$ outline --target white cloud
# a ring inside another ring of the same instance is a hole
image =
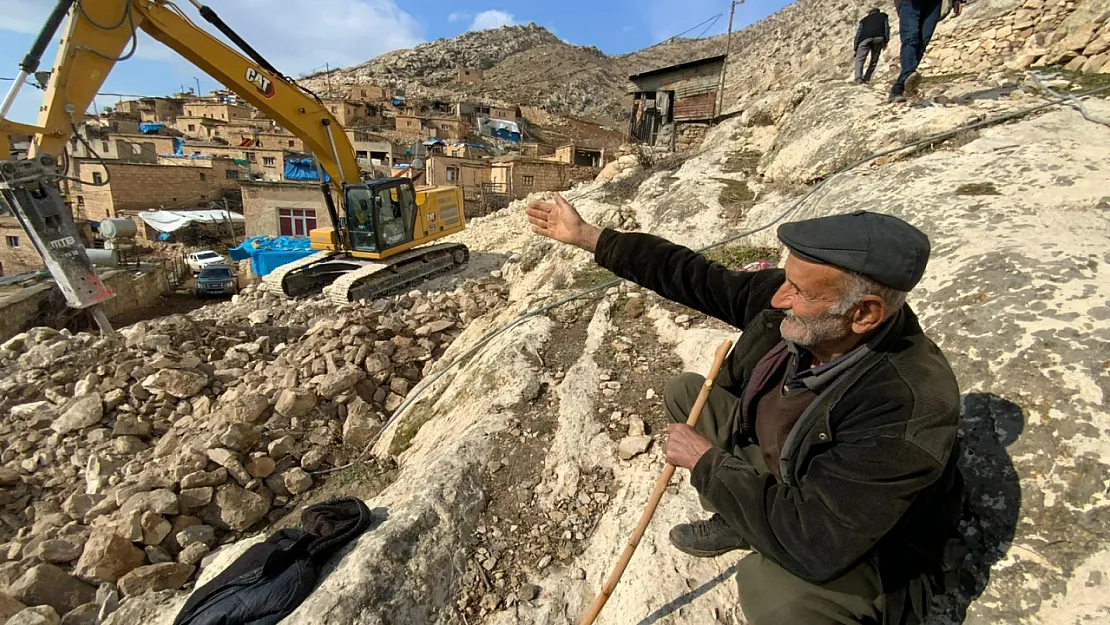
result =
[[[363,62],[390,50],[414,46],[423,40],[423,27],[393,0],[283,0],[280,4],[269,0],[238,0],[221,3],[218,12],[223,19],[279,70],[288,75],[294,75],[322,66],[326,62],[334,66],[347,66]],[[205,23],[193,15],[193,20]]]
[[[499,10],[486,10],[476,15],[469,28],[472,31],[494,29],[504,26],[515,24],[513,15],[507,12]]]
[[[453,23],[457,22],[464,21],[471,18],[471,14],[464,12],[452,12],[448,17],[448,22]]]
[[[423,40],[423,27],[410,15],[400,8],[395,0],[284,0],[278,4],[270,0],[238,0],[222,3],[217,9],[219,16],[284,74],[293,75],[322,66],[325,62],[339,66],[353,65],[394,49],[414,46]],[[35,35],[45,20],[53,3],[37,0],[0,0],[0,29]],[[157,61],[176,59],[177,55],[148,36],[140,35],[136,58]],[[198,25],[208,30],[212,28],[185,3],[183,8]],[[53,63],[52,55],[44,63]]]
[[[0,21],[0,30],[8,30],[20,33],[33,35],[38,33],[55,3],[38,0],[0,0],[0,15],[4,15],[4,20]]]

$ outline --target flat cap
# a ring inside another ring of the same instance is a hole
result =
[[[930,253],[930,242],[923,232],[901,219],[888,215],[864,211],[849,213],[782,224],[777,231],[778,237],[793,254],[807,261],[834,266],[861,274],[887,287],[906,292],[910,291],[920,280],[925,270]]]

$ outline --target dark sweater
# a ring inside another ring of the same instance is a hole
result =
[[[885,43],[890,41],[890,28],[888,16],[885,13],[881,12],[870,13],[860,21],[858,26],[853,49],[857,49],[862,41],[868,39],[880,39]]]
[[[868,354],[821,392],[794,424],[782,447],[778,474],[759,473],[743,458],[713,447],[690,472],[693,486],[755,550],[802,579],[821,584],[837,578],[864,559],[877,555],[884,592],[890,603],[905,604],[907,595],[921,597],[930,586],[930,578],[944,570],[946,548],[958,536],[956,529],[962,502],[962,480],[958,468],[957,436],[960,408],[958,384],[943,354],[924,334],[908,304],[892,318],[890,329]],[[771,298],[784,281],[783,271],[734,272],[686,248],[650,235],[604,230],[598,242],[594,259],[617,275],[743,330],[717,381],[717,387],[742,398],[759,360],[783,340],[778,328],[784,313],[771,309]],[[907,616],[906,623],[921,622]]]

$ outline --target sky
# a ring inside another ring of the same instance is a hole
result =
[[[657,43],[693,28],[685,37],[709,36],[726,33],[730,3],[726,0],[428,0],[401,3],[394,0],[207,0],[209,7],[284,74],[296,76],[329,66],[350,66],[391,50],[405,48],[470,31],[534,22],[571,44],[596,46],[607,54],[625,54]],[[165,95],[191,87],[205,93],[221,85],[148,36],[140,34],[135,56],[116,65],[101,89],[103,94]],[[0,78],[12,78],[51,8],[54,0],[0,0]],[[751,0],[737,7],[734,30],[753,23],[788,5],[793,0]],[[24,87],[7,118],[33,124],[44,92],[28,85]],[[187,0],[178,0],[178,6],[198,24],[209,27]],[[57,46],[50,46],[39,69],[47,69],[53,64]],[[100,95],[94,104],[107,107],[122,98],[117,95]],[[6,93],[12,82],[0,79],[0,92]]]

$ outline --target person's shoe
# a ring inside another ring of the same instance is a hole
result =
[[[669,537],[671,543],[678,549],[687,554],[698,557],[715,557],[734,550],[750,548],[748,542],[731,529],[721,515],[715,513],[710,519],[677,525],[670,530]]]
[[[902,91],[896,89],[891,91],[888,100],[889,103],[898,103],[905,102],[906,98],[903,91]]]
[[[914,97],[918,96],[922,77],[919,72],[915,71],[908,76],[905,83],[905,92]]]

